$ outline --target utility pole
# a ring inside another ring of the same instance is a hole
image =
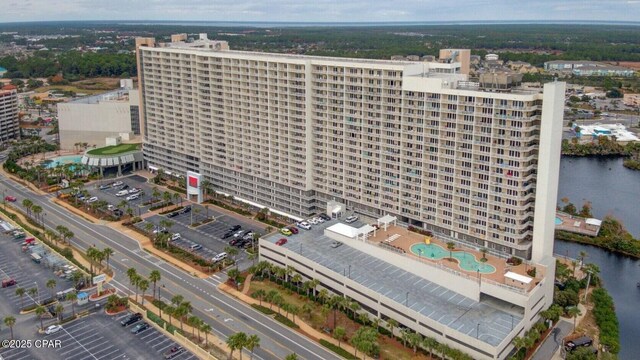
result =
[[[587,303],[587,299],[588,291],[590,283],[591,275],[591,271],[587,271],[588,275],[588,278],[585,290],[584,299],[585,306]]]

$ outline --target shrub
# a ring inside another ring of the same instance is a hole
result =
[[[600,343],[607,347],[610,352],[616,354],[619,352],[619,333],[618,322],[615,311],[613,300],[606,290],[603,288],[599,288],[592,291],[592,297],[594,304],[593,313],[597,324],[600,329]]]
[[[252,304],[251,306],[255,309],[262,313],[266,315],[274,315],[276,312],[266,307],[256,304]]]
[[[321,338],[320,343],[320,344],[334,352],[344,358],[348,360],[354,360],[358,359],[358,358],[354,356],[354,355],[342,348],[326,340],[322,339]]]
[[[289,327],[294,328],[298,328],[298,325],[286,317],[280,314],[275,314],[275,315],[274,319]]]

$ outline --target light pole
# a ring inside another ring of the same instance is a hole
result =
[[[405,307],[408,307],[408,301],[409,291],[406,292],[405,303]]]
[[[588,290],[590,283],[591,275],[591,271],[587,271],[588,274],[588,278],[585,290],[584,299],[585,306],[587,304],[587,300]]]
[[[513,330],[514,326],[514,319],[513,315],[509,315],[511,316],[511,330]]]
[[[480,323],[477,323],[477,326],[476,339],[480,338],[479,337],[479,331]]]
[[[159,313],[160,319],[162,319],[162,307],[163,307],[160,290],[163,288],[165,288],[165,286],[163,283],[162,285],[158,287],[158,297],[159,303],[158,301]]]

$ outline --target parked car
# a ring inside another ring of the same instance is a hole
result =
[[[190,250],[194,251],[198,250],[202,248],[202,245],[198,244],[193,244],[190,246]]]
[[[277,240],[275,244],[279,246],[281,246],[287,243],[287,239],[286,238],[282,238],[278,240]]]
[[[230,237],[233,236],[235,232],[231,231],[228,231],[228,232],[222,235],[222,239],[225,239]]]
[[[120,217],[124,215],[124,212],[120,209],[116,209],[113,211],[113,215],[117,217]]]
[[[112,185],[112,187],[116,187],[120,186],[124,184],[122,181],[116,181],[118,182],[114,182]]]
[[[110,204],[107,206],[107,210],[112,211],[116,209],[116,206],[112,204]]]
[[[129,187],[129,185],[127,184],[123,184],[125,185],[121,185],[119,188],[122,190],[128,189]]]
[[[299,232],[299,230],[294,226],[288,226],[287,228],[294,234],[298,234]]]
[[[131,201],[136,200],[140,198],[140,194],[132,194],[134,195],[130,195],[126,197],[126,201]]]
[[[167,229],[164,227],[158,227],[153,230],[153,234],[166,233],[167,233]]]
[[[168,214],[167,215],[168,218],[172,218],[178,216],[179,214],[179,212],[175,211],[177,212],[172,212]]]
[[[311,218],[306,221],[309,223],[315,225],[316,225],[320,222],[315,218]]]
[[[239,238],[234,238],[230,240],[229,243],[230,246],[234,246],[243,240]]]
[[[358,220],[358,216],[354,215],[347,217],[345,220],[346,223],[352,223]]]
[[[170,240],[173,241],[180,239],[181,239],[181,234],[179,233],[175,233],[171,236]]]
[[[236,232],[233,235],[234,238],[241,238],[243,236],[244,232],[245,231],[240,230]]]
[[[99,186],[99,190],[105,190],[111,188],[111,185],[107,184],[103,184]]]
[[[149,328],[151,326],[145,322],[143,322],[138,324],[129,331],[133,334],[137,334]]]
[[[92,197],[87,200],[86,199],[86,203],[92,203],[98,201],[98,197],[94,197],[96,196]]]
[[[254,233],[250,231],[251,232],[249,232],[244,235],[243,235],[242,239],[245,240],[249,240],[253,238],[253,235]]]
[[[17,200],[16,197],[8,195],[4,197],[5,201],[11,202],[15,202]]]
[[[288,228],[282,228],[281,230],[280,228],[280,233],[286,236],[288,236],[292,235],[291,229],[290,231]]]
[[[212,260],[214,262],[218,262],[223,260],[227,258],[227,256],[228,256],[226,252],[222,252],[213,257]]]
[[[296,226],[303,229],[308,230],[312,229],[311,228],[311,225],[307,222],[305,221],[301,221],[303,222],[296,223]]]
[[[129,192],[125,190],[122,190],[120,191],[115,194],[117,197],[121,197],[126,195],[130,193]]]
[[[179,355],[185,351],[186,350],[182,347],[177,345],[172,347],[164,353],[164,359],[171,359]]]
[[[321,218],[326,221],[332,220],[330,219],[332,218],[327,215],[323,213],[321,214],[320,214],[317,216]]]
[[[342,245],[343,243],[338,241],[334,241],[331,243],[331,247],[334,248],[336,248]]]
[[[49,335],[52,334],[53,334],[63,329],[61,325],[51,325],[45,329],[45,334]]]
[[[234,232],[240,230],[241,228],[241,226],[239,225],[235,225],[233,226],[228,230]]]
[[[190,212],[191,210],[191,206],[185,206],[185,207],[179,210],[180,215],[181,214],[184,214]]]
[[[120,322],[123,327],[125,327],[130,325],[142,319],[142,314],[140,313],[136,313],[130,315],[125,318]]]
[[[313,218],[317,221],[318,225],[319,223],[323,223],[326,221],[323,218],[318,216],[318,217]]]
[[[572,340],[571,340],[565,343],[565,349],[568,351],[572,351],[577,348],[580,347],[587,347],[592,345],[593,341],[590,337],[586,336],[583,336],[576,339]]]
[[[17,283],[18,282],[14,279],[7,279],[2,281],[2,288],[5,288],[16,285]]]
[[[136,194],[142,191],[140,188],[132,188],[127,191],[128,194]]]

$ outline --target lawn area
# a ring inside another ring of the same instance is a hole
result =
[[[322,305],[283,287],[278,284],[268,280],[257,280],[254,277],[250,285],[249,295],[258,290],[261,289],[268,293],[271,290],[277,290],[285,303],[292,304],[301,309],[305,303],[311,304],[313,311],[308,315],[301,311],[298,317],[322,333],[327,328],[333,329],[333,311],[324,310]],[[415,356],[411,349],[404,348],[398,340],[390,338],[386,336],[380,335],[379,337],[380,355],[379,359],[418,360],[425,360],[430,358],[428,356],[419,352]],[[361,325],[352,320],[339,310],[336,314],[336,321],[338,325],[344,327],[347,334],[347,338],[350,338]],[[262,306],[269,308],[271,304],[263,300]]]
[[[123,153],[131,151],[139,150],[139,144],[119,144],[121,145],[110,146],[99,148],[93,149],[88,151],[88,154],[93,155],[111,155]]]

